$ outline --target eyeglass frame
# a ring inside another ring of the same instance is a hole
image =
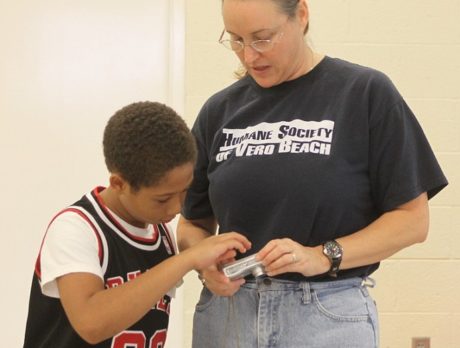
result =
[[[222,39],[226,31],[226,29],[224,28],[219,38],[218,42],[224,46],[226,48],[236,53],[243,51],[246,46],[249,46],[257,52],[262,53],[267,52],[273,49],[274,45],[278,42],[284,34],[284,32],[282,31],[274,34],[272,38],[271,39],[259,40],[255,40],[247,44],[243,42],[245,41],[240,40]],[[262,50],[258,49],[255,45],[260,42],[271,44],[271,45],[268,49]],[[239,43],[238,44],[240,48],[239,50],[235,50],[230,47],[227,47],[224,43],[224,42],[228,42],[231,47],[232,43],[237,43]],[[274,37],[276,36],[277,37],[276,42],[274,38]]]

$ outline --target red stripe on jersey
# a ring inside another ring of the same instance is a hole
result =
[[[102,187],[96,187],[92,192],[95,197],[97,202],[109,220],[125,235],[129,238],[135,241],[150,245],[152,245],[156,243],[159,235],[158,230],[154,227],[154,234],[149,238],[145,238],[137,236],[132,234],[123,227],[113,215],[107,207],[101,197],[100,192],[106,188]]]
[[[173,237],[171,237],[171,233],[173,232],[170,232],[166,224],[162,223],[161,226],[165,232],[166,238],[167,238],[172,250],[173,250],[174,254],[177,254],[176,246],[174,242]]]
[[[43,238],[41,244],[35,266],[35,272],[38,278],[41,280],[41,266],[40,259],[43,246],[46,236],[51,225],[59,216],[66,212],[72,212],[77,214],[81,217],[87,222],[94,232],[96,236],[98,243],[98,255],[101,266],[103,262],[103,247],[101,238],[95,226],[85,214],[81,210],[74,208],[70,207],[64,209],[56,214],[52,219],[48,225],[47,229]]]

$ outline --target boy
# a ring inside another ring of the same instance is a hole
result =
[[[196,154],[195,141],[183,120],[170,107],[154,102],[141,102],[126,106],[113,115],[105,128],[103,143],[105,161],[110,174],[108,188],[98,187],[55,216],[49,225],[38,256],[31,292],[24,348],[93,347],[164,347],[169,313],[170,291],[189,270],[200,270],[235,255],[235,249],[244,252],[250,247],[249,240],[235,232],[207,239],[193,248],[177,254],[174,240],[166,224],[180,211],[186,191],[192,180]]]

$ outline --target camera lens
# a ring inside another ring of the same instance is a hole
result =
[[[256,277],[262,276],[264,273],[263,267],[259,266],[256,267],[255,266],[252,272],[253,276]]]

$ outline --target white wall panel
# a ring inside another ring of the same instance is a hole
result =
[[[0,254],[0,261],[4,268],[1,292],[1,307],[5,313],[2,332],[4,348],[22,346],[32,272],[40,243],[49,220],[56,211],[71,203],[96,185],[106,185],[108,176],[103,160],[101,143],[103,129],[109,117],[119,108],[135,101],[148,100],[164,102],[175,108],[179,113],[183,113],[183,4],[183,0],[140,0],[136,1],[108,0],[89,1],[41,0],[8,0],[0,2],[0,174],[1,181],[0,228],[3,238]],[[182,347],[182,313],[173,315],[172,333],[168,347]],[[181,312],[181,298],[173,306]]]

